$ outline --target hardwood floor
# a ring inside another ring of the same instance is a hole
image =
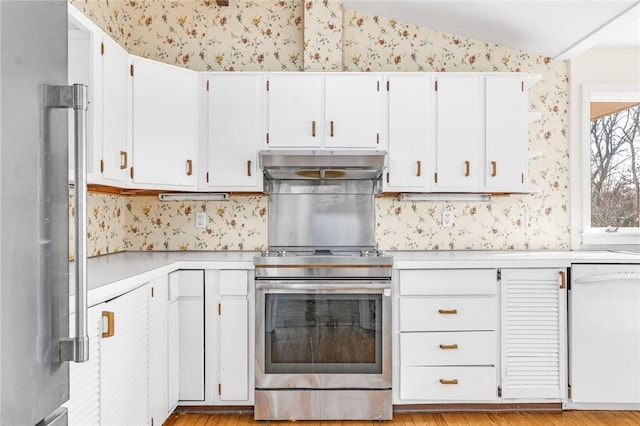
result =
[[[627,426],[640,425],[640,411],[563,411],[565,412],[507,413],[471,413],[467,412],[447,413],[395,413],[393,421],[388,422],[366,421],[330,421],[324,422],[310,421],[298,422],[305,426],[325,425],[333,426],[422,425],[449,425],[453,426],[474,425],[480,425],[523,426],[527,425],[550,426],[564,425],[573,426],[612,426],[623,425]],[[253,420],[253,415],[248,413],[234,414],[173,413],[163,425],[168,426],[220,426],[263,425],[267,422]],[[273,421],[268,424],[290,424],[294,422]]]

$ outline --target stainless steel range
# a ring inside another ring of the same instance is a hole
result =
[[[269,189],[269,235],[270,249],[254,259],[256,270],[256,370],[254,418],[260,420],[327,420],[372,419],[383,420],[392,418],[391,373],[391,284],[392,258],[375,249],[374,193],[378,190],[382,166],[355,173],[356,179],[339,179],[345,176],[352,176],[356,166],[343,173],[333,165],[322,168],[323,161],[312,155],[305,158],[316,162],[309,167],[278,158],[279,170],[270,169],[268,160],[264,160],[265,187]],[[349,165],[349,156],[340,165],[346,169]],[[354,161],[362,161],[362,157],[353,157]]]

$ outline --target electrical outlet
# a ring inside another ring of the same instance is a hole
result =
[[[195,219],[196,224],[196,228],[201,229],[202,229],[206,228],[207,218],[207,213],[203,211],[199,211],[201,212],[196,212],[195,215],[196,221]]]
[[[452,227],[453,219],[453,212],[448,210],[444,210],[442,214],[442,224],[443,228],[450,228]]]

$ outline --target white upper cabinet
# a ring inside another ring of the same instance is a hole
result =
[[[434,179],[434,191],[449,192],[473,192],[478,189],[484,166],[484,121],[483,106],[482,77],[473,75],[454,76],[437,76],[436,85],[436,101],[437,105],[436,116],[437,123],[436,144],[436,167]]]
[[[129,157],[130,149],[127,135],[128,115],[127,91],[129,74],[129,53],[109,37],[103,36],[101,48],[102,56],[102,116],[102,155],[101,162],[102,176],[103,180],[125,183],[129,181]]]
[[[381,89],[383,79],[380,74],[363,75],[359,74],[319,75],[315,74],[299,75],[267,75],[268,107],[268,126],[266,140],[267,148],[383,148],[383,140],[380,127],[384,111],[383,104],[384,99]]]
[[[134,57],[131,63],[133,119],[133,167],[130,171],[134,187],[142,188],[163,189],[196,189],[196,163],[198,112],[198,102],[197,95],[198,77],[197,72],[141,58]]]
[[[102,31],[77,9],[69,4],[68,11],[68,84],[83,84],[87,86],[88,101],[87,118],[87,179],[90,184],[99,179],[100,175],[100,163],[102,151],[102,74],[101,43],[103,35]],[[69,112],[69,149],[68,153],[69,177],[70,182],[74,181],[74,150],[75,146],[73,120],[73,114]]]
[[[382,108],[383,95],[381,91],[382,79],[380,75],[341,75],[326,76],[325,87],[325,116],[324,143],[326,148],[379,148],[381,143],[380,116]]]
[[[513,191],[523,191],[527,190],[528,166],[528,116],[527,112],[528,98],[525,83],[526,76],[513,75],[509,76],[485,76],[485,106],[486,126],[485,130],[486,144],[484,187],[488,192]]]
[[[323,103],[324,83],[324,77],[316,75],[297,75],[273,75],[267,77],[268,121],[267,146],[271,148],[285,147],[306,148],[317,148],[322,146],[324,131],[324,107]]]
[[[429,191],[432,180],[434,167],[433,157],[435,138],[435,99],[431,75],[420,74],[394,75],[390,76],[388,81],[389,115],[388,140],[389,148],[389,165],[384,184],[385,191]]]
[[[264,110],[263,100],[265,91],[263,85],[263,76],[254,74],[229,74],[225,75],[213,74],[205,77],[208,103],[208,133],[207,140],[208,160],[205,179],[207,188],[215,190],[262,191],[262,178],[257,163],[257,153],[260,148],[264,134],[263,126]]]

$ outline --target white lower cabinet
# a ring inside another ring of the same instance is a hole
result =
[[[180,270],[169,274],[169,288],[173,298],[176,286],[178,293],[177,299],[178,309],[177,321],[178,327],[177,335],[178,358],[177,362],[178,370],[178,401],[198,401],[201,405],[205,398],[204,384],[205,380],[204,304],[204,270]],[[169,352],[175,349],[170,346]],[[172,357],[172,365],[176,363]],[[175,340],[171,344],[176,345]]]
[[[147,284],[114,299],[104,303],[103,320],[106,326],[102,334],[100,369],[101,399],[101,425],[143,425],[149,422],[148,375],[148,350],[149,340],[148,336],[149,318],[149,285]]]
[[[215,314],[207,318],[213,329],[210,337],[214,340],[215,353],[209,358],[213,366],[212,379],[215,383],[214,390],[215,397],[213,403],[217,405],[253,405],[254,377],[253,373],[254,359],[254,295],[252,283],[254,273],[246,270],[209,270],[207,274],[207,283],[214,292],[211,302],[215,303],[216,309]]]
[[[169,378],[171,371],[169,364],[169,335],[168,330],[170,325],[168,311],[168,277],[166,274],[151,281],[151,295],[149,307],[149,392],[150,425],[162,425],[174,409],[177,399],[172,403],[169,398]]]
[[[399,361],[395,372],[399,375],[398,387],[395,391],[395,402],[401,404],[481,402],[497,402],[498,320],[497,289],[497,269],[457,270],[440,270],[400,270],[399,275],[398,325]]]
[[[567,277],[565,268],[501,269],[502,367],[501,378],[503,399],[509,402],[516,401],[543,402],[560,401],[567,398]]]
[[[104,308],[104,303],[89,308],[87,314],[89,345],[89,360],[83,363],[70,362],[70,400],[64,405],[68,410],[68,422],[69,426],[97,425],[101,424],[101,390],[100,386],[101,356],[102,312]],[[71,314],[70,319],[70,336],[75,336],[75,314]]]

